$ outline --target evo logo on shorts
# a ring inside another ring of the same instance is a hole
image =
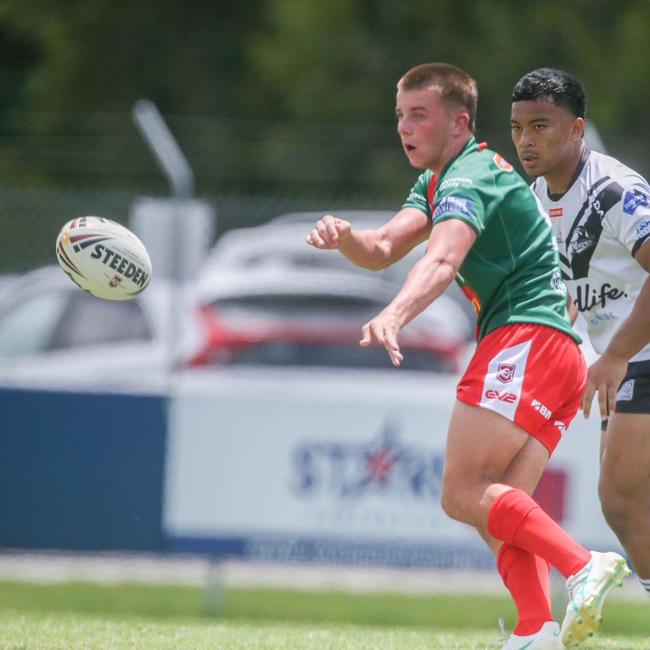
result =
[[[497,412],[513,421],[520,401],[527,362],[531,347],[531,341],[525,342],[502,350],[490,360],[484,380],[480,406]]]
[[[505,391],[500,392],[494,389],[489,389],[485,391],[484,398],[488,400],[497,400],[508,403],[515,403],[518,399],[518,395]]]

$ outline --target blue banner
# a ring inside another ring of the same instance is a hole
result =
[[[161,525],[163,490],[164,458],[166,442],[166,399],[160,396],[54,392],[7,389],[0,389],[0,409],[3,414],[0,427],[0,546],[7,548],[106,551],[118,550],[157,551],[163,548]]]

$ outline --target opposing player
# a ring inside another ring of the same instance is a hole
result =
[[[477,95],[476,82],[459,68],[440,63],[420,65],[406,73],[397,85],[397,126],[403,149],[412,166],[425,170],[414,186],[402,210],[378,230],[355,231],[350,223],[327,215],[316,224],[306,241],[319,249],[336,249],[357,265],[375,270],[392,264],[419,243],[428,240],[426,253],[410,272],[398,295],[378,316],[363,326],[361,345],[383,344],[396,367],[403,360],[398,341],[399,330],[431,303],[456,278],[477,309],[478,347],[459,385],[449,427],[441,503],[448,516],[474,526],[497,556],[497,567],[516,604],[519,618],[505,649],[555,649],[582,640],[597,627],[603,596],[628,571],[623,558],[614,553],[590,553],[551,520],[531,497],[549,457],[579,407],[586,379],[586,366],[566,313],[566,289],[561,280],[550,225],[530,189],[503,158],[479,144],[474,137]],[[562,631],[552,617],[549,594],[549,563],[570,580],[572,616],[567,617]]]
[[[584,414],[588,415],[596,391],[603,424],[599,494],[604,515],[625,549],[645,589],[650,593],[650,280],[650,188],[644,178],[614,158],[588,150],[584,141],[586,101],[584,88],[574,77],[560,70],[544,68],[528,73],[516,83],[512,97],[512,136],[521,162],[528,174],[537,177],[532,187],[550,216],[560,247],[562,268],[574,305],[574,312],[583,314],[591,343],[601,357],[591,366],[583,404]]]

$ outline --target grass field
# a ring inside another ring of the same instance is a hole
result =
[[[439,596],[415,597],[385,594],[354,595],[336,592],[330,593],[232,589],[226,593],[218,616],[207,612],[204,592],[199,588],[135,584],[106,586],[83,583],[70,583],[50,585],[5,582],[0,584],[0,646],[2,650],[343,650],[373,650],[494,649],[499,648],[497,618],[502,615],[511,626],[515,612],[507,599],[480,597]],[[606,606],[604,622],[596,638],[582,646],[586,650],[607,649],[633,650],[650,649],[650,621],[648,604],[613,601]]]

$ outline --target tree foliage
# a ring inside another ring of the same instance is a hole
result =
[[[572,71],[587,85],[590,115],[604,136],[624,143],[634,162],[642,163],[650,136],[650,128],[646,115],[650,97],[650,3],[646,0],[581,0],[535,3],[518,0],[408,0],[249,0],[242,2],[184,0],[6,0],[0,7],[0,81],[0,110],[36,115],[54,128],[78,119],[79,113],[127,113],[136,99],[148,96],[167,114],[254,121],[260,168],[275,159],[278,165],[297,165],[296,178],[309,167],[308,160],[317,156],[323,166],[309,172],[329,183],[345,183],[353,174],[389,174],[395,160],[383,152],[397,143],[392,133],[395,82],[411,66],[428,61],[446,61],[461,66],[476,78],[480,87],[478,129],[507,148],[511,88],[520,76],[535,67],[554,66]],[[316,124],[330,124],[330,142],[304,134],[301,148],[297,133],[312,133]],[[205,154],[210,153],[209,137],[204,137]]]

